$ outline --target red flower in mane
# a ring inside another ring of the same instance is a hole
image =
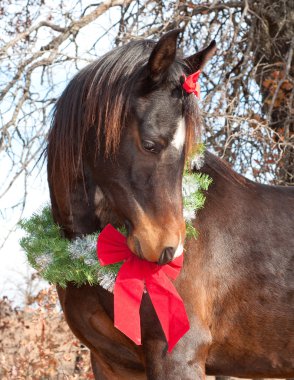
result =
[[[184,81],[182,85],[183,88],[188,94],[193,93],[199,98],[200,96],[200,86],[198,82],[198,79],[201,72],[201,70],[198,70],[198,71],[192,74],[187,77],[184,74]]]

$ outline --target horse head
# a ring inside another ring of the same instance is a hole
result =
[[[195,141],[195,134],[199,129],[199,122],[197,102],[193,95],[189,95],[182,89],[181,76],[200,70],[215,51],[215,42],[207,48],[186,59],[182,59],[177,56],[177,39],[181,30],[174,30],[166,34],[156,43],[152,41],[135,41],[114,50],[83,70],[73,79],[57,105],[55,119],[49,140],[49,148],[54,136],[54,128],[66,123],[61,115],[67,108],[67,117],[71,119],[71,130],[84,131],[77,135],[72,145],[77,146],[67,153],[71,159],[64,160],[76,162],[76,172],[83,171],[83,176],[90,176],[99,191],[100,197],[104,197],[120,221],[127,226],[128,232],[127,242],[130,249],[141,258],[163,264],[182,254],[185,237],[185,222],[183,216],[182,193],[182,177],[186,158],[191,147]]]

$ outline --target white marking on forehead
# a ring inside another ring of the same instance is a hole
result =
[[[181,256],[182,252],[183,254],[184,247],[183,249],[183,244],[181,242],[181,235],[180,238],[180,242],[177,248],[173,257],[173,259],[177,258],[177,257]]]
[[[171,143],[177,150],[181,150],[183,147],[185,142],[186,134],[186,130],[185,119],[183,118],[181,118],[178,123],[178,125],[174,135],[173,139]]]

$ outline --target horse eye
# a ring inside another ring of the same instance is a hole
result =
[[[142,142],[142,146],[145,151],[152,153],[158,153],[162,150],[161,149],[160,145],[148,140],[143,140]]]

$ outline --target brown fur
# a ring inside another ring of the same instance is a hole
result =
[[[89,346],[97,359],[109,365],[104,370],[96,363],[102,373],[97,379],[119,379],[122,371],[131,379],[189,379],[204,378],[205,368],[207,374],[243,377],[291,377],[294,373],[294,311],[293,234],[294,220],[289,214],[289,210],[294,201],[293,188],[273,187],[256,184],[233,172],[227,165],[208,153],[202,171],[213,177],[213,184],[207,194],[206,207],[198,213],[195,225],[199,232],[198,240],[188,240],[185,249],[185,264],[176,286],[185,302],[191,325],[191,329],[179,342],[171,354],[166,353],[166,342],[147,295],[141,309],[143,336],[143,347],[137,347],[113,327],[113,296],[98,286],[77,288],[71,285],[65,290],[59,289],[64,312],[74,333]]]
[[[57,289],[67,322],[76,336],[90,348],[95,379],[124,379],[175,380],[204,379],[205,374],[244,377],[294,377],[294,247],[293,188],[273,187],[256,184],[235,173],[227,164],[206,152],[204,167],[200,170],[210,175],[214,181],[207,193],[206,206],[197,215],[195,226],[199,232],[199,238],[186,241],[184,267],[175,285],[185,303],[191,327],[175,347],[172,353],[168,354],[166,341],[148,295],[144,294],[141,308],[142,346],[136,346],[113,326],[113,295],[99,287],[86,285],[79,288],[70,283],[66,289]],[[111,67],[123,72],[115,66],[120,64],[121,53],[132,54],[132,47],[139,48],[138,57],[147,50],[144,60],[130,76],[129,94],[125,94],[126,79],[111,74],[107,65],[108,77],[97,69],[102,62],[91,65],[73,80],[58,102],[53,125],[49,136],[48,157],[48,177],[54,218],[69,239],[98,230],[110,222],[117,226],[124,223],[129,227],[128,243],[137,255],[143,253],[144,258],[155,261],[162,257],[167,246],[171,251],[177,245],[179,232],[184,236],[181,188],[185,154],[193,136],[192,128],[199,120],[194,98],[183,94],[179,82],[181,73],[196,62],[198,69],[215,50],[214,44],[186,61],[175,60],[176,40],[179,31],[171,31],[156,44],[146,42],[119,50],[107,56],[116,62]],[[180,150],[175,148],[171,142],[181,117],[185,117],[188,143]],[[151,152],[144,148],[144,143],[151,141],[156,151]],[[115,158],[108,155],[116,147]],[[134,241],[140,242],[141,250],[135,247]],[[124,71],[129,74],[127,64]]]

